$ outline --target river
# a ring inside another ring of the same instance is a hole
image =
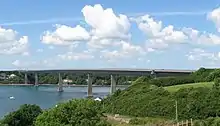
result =
[[[44,109],[49,108],[55,105],[60,102],[61,102],[75,98],[85,98],[87,94],[87,87],[81,86],[68,87],[64,87],[64,92],[59,93],[58,91],[57,93],[57,86],[53,85],[35,87],[33,86],[21,86],[13,85],[15,86],[9,85],[4,85],[0,86],[0,117],[2,117],[9,112],[10,112],[17,109],[20,105],[25,104],[36,104],[40,106],[40,107]],[[93,87],[93,96],[98,97],[103,97],[109,94],[110,88],[111,87]],[[119,86],[121,87],[117,87],[117,89],[122,89],[122,90],[126,88],[126,86]],[[15,99],[10,99],[11,96],[15,97],[13,98]]]

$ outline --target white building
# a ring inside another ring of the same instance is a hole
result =
[[[73,81],[74,80],[67,79],[63,79],[63,83],[72,83]]]

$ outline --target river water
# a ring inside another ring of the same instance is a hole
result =
[[[25,104],[36,104],[40,106],[40,107],[44,109],[49,108],[55,105],[59,102],[63,102],[74,98],[85,98],[87,95],[87,87],[82,87],[77,86],[71,87],[64,87],[64,92],[61,93],[57,92],[57,86],[53,85],[47,86],[41,86],[37,87],[31,86],[17,86],[7,85],[9,86],[3,85],[5,86],[0,86],[0,117],[2,117],[9,112],[10,112],[17,109],[20,105]],[[103,97],[109,94],[110,88],[111,87],[93,87],[93,96],[98,97]],[[119,86],[121,87],[117,87],[117,89],[122,89],[122,90],[126,88],[125,86]],[[15,99],[10,99],[11,96],[15,97],[13,98]]]

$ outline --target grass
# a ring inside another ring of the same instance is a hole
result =
[[[170,92],[175,92],[182,88],[191,88],[191,87],[195,88],[202,87],[206,87],[211,88],[213,86],[213,82],[203,82],[199,83],[196,83],[186,84],[171,86],[166,87],[164,88]]]

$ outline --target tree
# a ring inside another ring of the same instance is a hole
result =
[[[86,99],[81,99],[77,100],[72,100],[66,103],[59,104],[57,107],[49,109],[50,110],[45,111],[40,115],[37,118],[35,124],[35,126],[73,126],[71,125],[78,126],[108,126],[109,124],[103,120],[102,119],[103,116],[101,111],[101,104],[97,101]]]
[[[41,113],[42,113],[42,111],[40,107],[36,105],[25,104],[21,106],[20,107],[17,111],[15,111],[10,113],[3,118],[2,123],[3,124],[11,126],[32,126],[34,121],[35,121],[36,117]]]
[[[220,78],[215,78],[214,83],[214,88],[219,88],[220,84]]]

